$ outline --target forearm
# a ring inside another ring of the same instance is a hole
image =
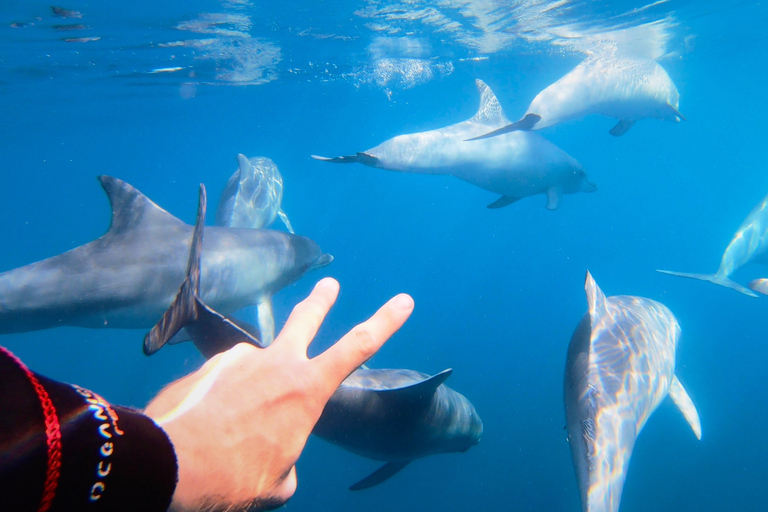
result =
[[[167,509],[175,487],[177,470],[173,447],[165,433],[147,417],[135,410],[113,406],[88,390],[54,381],[33,373],[6,351],[0,350],[0,470],[0,510],[35,511],[103,510],[112,512],[124,510],[163,511]]]

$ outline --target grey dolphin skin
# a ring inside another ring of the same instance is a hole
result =
[[[720,265],[715,274],[703,274],[676,272],[665,270],[656,270],[662,273],[683,277],[707,281],[724,286],[753,297],[758,297],[753,291],[733,281],[729,277],[734,271],[751,262],[768,264],[768,195],[760,203],[755,206],[739,227],[722,256]],[[754,290],[762,293],[759,282],[749,286]]]
[[[473,405],[462,395],[443,385],[451,373],[450,369],[433,376],[410,370],[359,368],[343,381],[326,406],[314,430],[314,434],[356,454],[386,462],[379,470],[352,486],[350,490],[360,490],[379,484],[395,474],[413,460],[432,454],[465,451],[479,442],[483,429],[482,422]],[[182,330],[186,330],[201,353],[208,358],[244,341],[263,348],[262,343],[241,326],[210,308],[199,296],[200,280],[200,248],[202,244],[205,194],[202,186],[198,216],[187,266],[187,276],[170,308],[144,339],[144,352],[149,355],[161,348]]]
[[[365,489],[383,482],[415,459],[438,453],[464,452],[479,442],[483,431],[483,424],[472,403],[461,394],[444,385],[444,381],[452,374],[450,369],[432,376],[411,370],[361,368],[352,373],[342,384],[330,399],[313,431],[316,435],[358,455],[386,462],[382,467],[364,479],[351,486],[351,490]]]
[[[583,512],[618,512],[627,469],[636,439],[649,417],[667,394],[671,397],[690,425],[697,438],[701,439],[701,426],[697,411],[687,393],[675,375],[675,353],[681,329],[670,310],[656,301],[635,296],[605,296],[588,271],[585,285],[589,308],[573,334],[568,350],[564,383],[564,398],[569,442],[580,493]]]
[[[264,157],[253,157],[249,159],[240,153],[237,157],[238,168],[229,179],[222,194],[216,214],[216,226],[257,229],[269,227],[278,215],[290,233],[295,233],[286,215],[281,208],[283,192],[283,179],[276,165],[271,159]]]
[[[502,196],[490,204],[487,208],[501,208],[525,197],[546,193],[547,199],[546,207],[552,211],[558,208],[563,194],[596,191],[596,186],[590,182],[580,164],[564,151],[537,134],[521,131],[477,142],[467,142],[471,138],[486,133],[509,123],[495,95],[483,81],[475,80],[480,96],[480,106],[476,114],[468,120],[435,130],[396,136],[371,149],[353,155],[330,158],[312,155],[314,159],[335,163],[360,163],[373,167],[400,172],[445,175],[450,175]]]
[[[162,209],[129,184],[113,177],[101,176],[100,181],[111,202],[112,220],[108,232],[100,238],[59,255],[0,274],[0,333],[22,332],[64,326],[76,326],[92,328],[145,328],[153,325],[171,303],[185,274],[186,261],[193,228]],[[201,296],[220,311],[229,314],[245,306],[258,304],[260,329],[264,343],[270,343],[274,332],[271,303],[271,296],[285,286],[297,280],[308,271],[328,264],[333,258],[323,253],[315,242],[307,238],[277,231],[212,227],[208,231],[202,257]]]
[[[531,103],[522,119],[470,140],[480,140],[520,130],[537,130],[569,120],[593,114],[599,114],[618,119],[618,123],[608,132],[613,136],[622,136],[640,119],[651,118],[678,122],[686,119],[679,111],[679,92],[663,67],[651,59],[616,58],[600,56],[591,56],[583,61],[567,74],[540,92]]]

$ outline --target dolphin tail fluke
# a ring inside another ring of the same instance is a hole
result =
[[[668,393],[691,427],[699,441],[702,436],[700,419],[696,409],[691,399],[675,375],[673,378]]]
[[[352,491],[356,491],[366,489],[382,483],[396,474],[411,462],[409,459],[405,461],[391,461],[386,463],[373,473],[365,478],[354,484],[348,488]]]
[[[211,309],[198,298],[200,283],[200,265],[203,230],[206,208],[206,190],[201,184],[197,220],[193,234],[187,270],[187,275],[173,303],[160,320],[144,338],[144,353],[149,356],[161,348],[178,334],[184,328],[201,353],[207,358],[211,357],[243,341],[260,346],[259,342],[247,331],[247,327],[254,328],[245,324],[241,326]]]
[[[682,277],[706,281],[712,282],[712,283],[727,287],[744,294],[753,297],[757,297],[757,295],[749,289],[731,280],[725,276],[717,274],[701,274],[677,272],[657,269],[657,272]]]
[[[196,299],[199,290],[200,276],[200,263],[204,220],[207,205],[206,188],[201,184],[199,192],[199,200],[196,224],[194,229],[188,262],[186,278],[181,287],[171,307],[166,311],[161,319],[144,338],[144,353],[149,356],[161,348],[184,328],[186,324],[193,322],[197,319]]]
[[[514,123],[509,124],[503,127],[485,134],[465,140],[468,141],[474,141],[493,137],[507,133],[517,131],[531,131],[541,119],[540,115],[531,113],[526,115],[524,118]]]

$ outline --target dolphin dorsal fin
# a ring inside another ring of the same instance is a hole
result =
[[[700,419],[694,404],[676,376],[673,377],[668,393],[677,407],[678,407],[696,435],[700,441],[702,435]]]
[[[155,227],[160,224],[172,224],[183,225],[183,222],[160,207],[131,185],[119,179],[109,176],[103,175],[98,178],[111,203],[112,217],[108,234],[118,234],[133,230],[139,230],[146,226],[151,226]]]
[[[588,270],[586,276],[585,287],[589,308],[589,314],[594,326],[594,321],[597,316],[601,316],[607,314],[606,297],[593,278],[590,272]]]
[[[480,93],[480,105],[477,112],[471,121],[494,127],[498,127],[510,124],[510,122],[505,115],[501,106],[497,98],[489,86],[479,79],[475,79],[477,88]]]
[[[238,171],[239,175],[237,181],[241,183],[244,177],[249,176],[252,165],[250,161],[246,156],[242,154],[238,154],[237,157],[238,167]]]
[[[396,393],[398,397],[414,400],[425,400],[431,398],[439,386],[443,384],[452,373],[452,369],[446,369],[439,373],[414,383],[402,386],[391,388],[376,390],[375,391],[383,395],[392,394]]]

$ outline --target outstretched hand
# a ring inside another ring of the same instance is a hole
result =
[[[266,350],[244,343],[210,359],[197,371],[168,386],[150,403],[145,412],[164,428],[173,443],[179,466],[179,479],[170,510],[264,510],[282,505],[293,495],[297,484],[295,464],[327,401],[346,377],[375,353],[404,323],[413,311],[414,303],[410,296],[402,294],[391,299],[366,321],[358,325],[322,354],[309,360],[307,349],[338,295],[339,285],[334,279],[326,278],[319,282],[309,296],[295,307],[281,332]]]

